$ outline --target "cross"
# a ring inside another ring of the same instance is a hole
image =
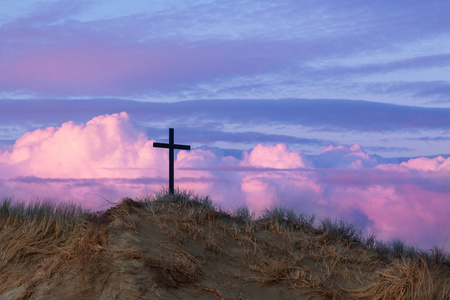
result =
[[[164,143],[159,143],[155,142],[153,143],[153,147],[164,148],[168,148],[169,150],[169,191],[172,196],[174,193],[174,149],[186,150],[190,150],[190,145],[184,145],[174,144],[174,130],[173,128],[169,128],[169,142],[168,144]]]

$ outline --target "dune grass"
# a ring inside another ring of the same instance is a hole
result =
[[[61,248],[74,240],[79,225],[80,219],[84,212],[80,207],[73,205],[69,205],[63,204],[58,206],[49,201],[31,203],[27,206],[22,203],[18,203],[9,198],[3,199],[0,204],[0,292],[11,286],[16,285],[30,279],[28,276],[21,275],[36,267],[42,259],[58,253]]]
[[[40,285],[62,278],[70,273],[79,276],[85,271],[107,273],[95,265],[112,258],[117,261],[137,261],[154,274],[157,285],[168,289],[192,287],[201,294],[205,293],[217,299],[245,299],[247,291],[241,286],[256,285],[262,288],[280,286],[306,296],[327,299],[450,299],[450,256],[440,248],[424,251],[415,249],[398,240],[387,242],[378,241],[373,235],[366,236],[353,225],[339,220],[324,219],[319,221],[314,215],[299,214],[284,208],[272,208],[257,216],[243,206],[230,213],[214,205],[210,198],[199,196],[192,192],[179,190],[172,196],[166,190],[155,195],[134,200],[126,198],[117,205],[105,211],[93,213],[74,205],[56,205],[51,202],[38,202],[28,206],[5,198],[0,204],[0,293],[15,287],[23,287],[19,299],[33,299]],[[125,232],[141,239],[148,232],[153,243],[151,247],[118,247],[114,236]],[[230,270],[210,266],[213,262],[217,265],[229,266]],[[101,287],[107,286],[108,279],[103,279]],[[96,290],[99,286],[90,288]]]
[[[245,220],[244,227],[227,226],[226,232],[240,242],[239,247],[245,253],[251,253],[255,258],[244,262],[248,268],[260,274],[252,279],[264,284],[281,283],[306,290],[322,296],[341,299],[450,299],[449,283],[450,256],[441,249],[436,247],[430,251],[422,251],[407,245],[399,239],[388,242],[377,241],[374,235],[366,236],[352,224],[339,220],[324,219],[317,221],[314,215],[297,214],[293,211],[283,208],[267,209],[258,218],[245,207],[240,207],[234,212],[225,212],[221,209],[213,206],[209,198],[202,198],[190,192],[178,191],[173,197],[163,192],[145,201],[149,207],[160,201],[169,199],[188,207],[196,207],[192,214],[197,216],[194,220],[205,218],[209,221],[216,219],[230,218],[235,221]],[[256,234],[261,228],[270,230],[275,236],[273,243],[280,243],[281,249],[265,249],[259,242]],[[217,232],[201,237],[218,249],[222,249],[223,245],[217,244]],[[342,287],[345,280],[352,281],[366,282],[363,288]],[[183,231],[185,225],[176,225],[176,232]],[[189,232],[195,232],[198,239],[198,228],[191,228]],[[281,251],[278,256],[271,255],[271,251]],[[190,220],[190,228],[197,222]],[[220,221],[216,221],[216,227],[220,227]],[[178,224],[181,220],[170,220]],[[364,272],[369,275],[361,276]]]
[[[24,284],[25,288],[20,299],[27,299],[32,293],[34,286],[52,277],[56,273],[64,273],[66,262],[75,261],[81,266],[91,259],[93,244],[98,245],[101,231],[95,221],[95,215],[74,204],[56,204],[51,201],[34,202],[27,205],[8,198],[0,201],[0,293],[12,287]]]

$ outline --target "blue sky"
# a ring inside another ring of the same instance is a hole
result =
[[[403,123],[394,120],[404,118],[412,108],[422,115],[419,108],[450,108],[450,46],[448,13],[450,9],[447,1],[380,1],[372,2],[350,1],[232,1],[126,1],[5,1],[1,3],[0,22],[0,97],[4,99],[39,99],[44,107],[52,100],[82,99],[87,100],[116,99],[166,103],[170,102],[204,100],[272,100],[272,106],[290,108],[282,99],[313,100],[332,100],[336,114],[325,123],[327,102],[320,103],[325,108],[311,111],[308,119],[316,118],[317,122],[299,120],[294,124],[281,124],[271,133],[298,139],[319,138],[325,143],[340,144],[362,144],[369,152],[389,157],[397,157],[447,154],[450,141],[448,121],[436,126],[433,113],[424,112],[420,125],[411,125],[414,121]],[[349,109],[346,100],[367,101],[358,103],[355,115],[370,111],[374,104],[369,102],[401,105],[403,107],[385,106],[364,120],[364,115],[355,116],[361,123],[339,120],[342,110]],[[23,127],[15,135],[4,130],[1,138],[3,146],[33,127]],[[260,125],[250,126],[242,117],[240,121],[249,131],[267,134],[269,129]],[[322,149],[296,143],[293,148],[313,154]],[[241,150],[251,148],[253,143],[236,147]],[[229,124],[229,131],[236,132],[236,124]],[[48,125],[44,122],[34,124],[34,128]],[[346,128],[332,121],[349,123]],[[234,110],[240,110],[239,105],[233,104]],[[54,120],[48,115],[49,124]],[[383,131],[373,129],[381,126]]]
[[[30,74],[30,78],[11,86],[3,85],[4,96],[27,97],[115,97],[154,101],[173,100],[248,98],[253,99],[312,98],[353,99],[409,105],[448,107],[448,80],[450,43],[448,37],[449,22],[446,17],[449,7],[447,1],[382,1],[372,2],[350,1],[284,1],[277,3],[266,1],[191,1],[187,3],[169,1],[93,1],[9,1],[2,4],[4,11],[0,21],[2,25],[3,63],[29,62],[38,58],[44,59],[43,64],[61,63],[60,69],[47,70],[48,77],[62,71],[67,73],[56,88],[51,80],[42,80],[39,86],[32,85],[38,74]],[[101,78],[89,85],[79,77],[89,76],[91,68],[81,67],[75,72],[72,64],[60,57],[54,57],[57,53],[66,55],[76,62],[91,62],[102,71],[118,72]],[[114,79],[123,79],[115,87],[111,86]],[[73,79],[72,85],[63,83],[64,79]],[[37,64],[31,71],[37,71],[42,65]],[[107,90],[100,89],[105,84],[110,86]],[[139,61],[144,65],[137,69]]]
[[[29,199],[37,196],[79,201],[93,208],[103,207],[99,195],[113,199],[155,191],[166,181],[167,155],[152,148],[152,141],[167,141],[168,127],[175,127],[176,143],[191,144],[193,151],[178,153],[177,163],[179,184],[209,195],[218,203],[230,207],[243,204],[257,210],[276,205],[283,205],[325,216],[344,216],[366,229],[379,232],[382,238],[391,238],[398,233],[407,240],[421,246],[442,242],[450,231],[449,214],[450,140],[450,1],[136,1],[0,0],[0,187],[3,195]],[[427,235],[430,230],[437,233],[432,239]]]

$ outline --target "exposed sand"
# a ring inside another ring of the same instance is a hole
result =
[[[0,286],[0,299],[338,299],[365,298],[392,299],[398,296],[412,295],[417,299],[429,295],[436,295],[427,282],[427,275],[437,285],[430,272],[424,274],[419,261],[412,262],[381,259],[378,255],[345,241],[333,240],[321,233],[312,233],[288,224],[280,224],[271,219],[252,222],[216,212],[197,203],[188,204],[177,201],[158,201],[148,205],[128,199],[105,213],[87,218],[82,226],[74,229],[75,238],[51,251],[48,255],[41,253],[31,260],[32,253],[17,261],[17,275],[12,268],[3,268],[10,275]],[[441,275],[440,290],[443,300],[450,294],[449,266],[439,271]],[[421,284],[420,293],[408,294],[417,284]]]

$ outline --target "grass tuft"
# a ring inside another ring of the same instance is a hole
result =
[[[361,244],[363,239],[363,235],[362,231],[357,229],[354,225],[341,220],[332,221],[331,219],[327,218],[322,220],[320,224],[319,231],[322,231],[326,235],[333,240],[342,240],[347,241],[353,243],[357,243]]]
[[[255,215],[254,213],[250,212],[250,211],[247,206],[240,206],[242,207],[238,207],[232,215],[236,218],[241,219],[248,222],[254,219]]]
[[[266,219],[276,223],[280,225],[287,225],[296,229],[301,229],[311,231],[315,231],[316,229],[314,225],[315,223],[315,216],[313,215],[309,216],[305,214],[296,214],[293,210],[284,208],[273,208],[271,209],[266,209],[262,214],[259,219],[262,220]]]

